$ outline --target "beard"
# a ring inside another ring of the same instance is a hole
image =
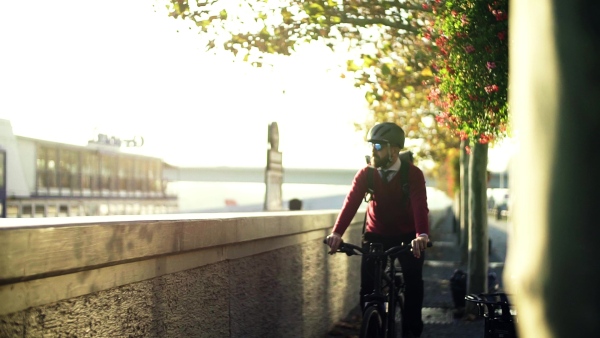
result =
[[[382,158],[376,155],[373,155],[371,158],[371,163],[373,167],[378,168],[387,166],[389,164],[389,160],[388,156]]]

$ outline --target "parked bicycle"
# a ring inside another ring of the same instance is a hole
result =
[[[515,324],[517,318],[515,313],[512,308],[507,295],[504,293],[489,293],[487,294],[472,294],[465,296],[465,300],[476,304],[478,310],[478,314],[485,319],[484,338],[516,338],[518,337]]]
[[[363,255],[375,260],[373,276],[381,276],[375,279],[373,292],[365,297],[365,301],[360,332],[360,338],[397,338],[402,337],[402,327],[404,304],[404,295],[405,285],[400,266],[396,259],[401,255],[411,250],[411,244],[403,244],[384,251],[381,243],[371,243],[367,252],[361,247],[348,243],[342,243],[336,252],[345,252],[348,256],[357,255]],[[432,247],[430,242],[427,247]],[[328,243],[325,238],[324,243]]]

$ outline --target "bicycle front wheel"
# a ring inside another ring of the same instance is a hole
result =
[[[384,330],[380,311],[378,310],[376,306],[369,306],[364,312],[361,327],[360,334],[360,338],[382,338],[384,334]]]
[[[404,309],[404,301],[403,294],[399,294],[395,301],[394,308],[389,310],[391,311],[389,319],[391,319],[388,325],[388,338],[401,338],[403,333],[403,319],[402,317]]]

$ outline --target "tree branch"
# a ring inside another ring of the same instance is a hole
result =
[[[403,9],[407,11],[416,11],[428,13],[432,13],[433,11],[431,6],[428,7],[428,9],[424,9],[421,5],[421,7],[410,4],[406,2],[402,4],[399,0],[395,0],[394,2],[396,6],[396,8],[401,9]]]
[[[344,16],[341,22],[351,24],[356,26],[360,26],[364,27],[370,25],[383,25],[385,26],[403,30],[416,34],[421,32],[421,29],[410,25],[381,18],[370,18],[368,19],[352,18]]]

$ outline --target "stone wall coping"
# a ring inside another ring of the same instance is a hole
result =
[[[13,219],[3,220],[0,224],[0,285],[94,268],[145,259],[151,257],[176,254],[206,248],[281,236],[289,236],[317,230],[331,229],[339,211],[331,210],[324,211],[298,211],[214,214],[183,214],[127,216]]]

